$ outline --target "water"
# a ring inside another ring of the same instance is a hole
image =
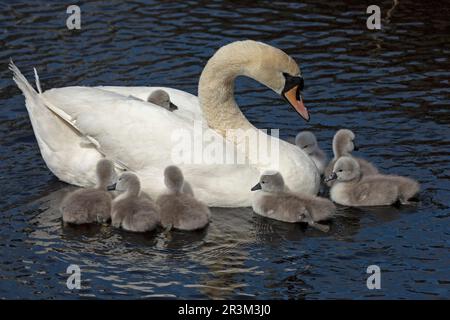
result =
[[[5,1],[1,4],[0,101],[0,297],[5,298],[218,298],[306,299],[335,298],[441,299],[450,297],[449,214],[450,156],[450,35],[449,9],[440,2],[418,3],[400,0],[396,6],[390,1],[381,2],[383,30],[375,32],[366,30],[366,6],[350,0],[345,6],[336,1],[269,3],[219,1],[150,2],[93,1],[82,4],[82,30],[70,31],[65,28],[66,6],[52,2]],[[252,80],[238,79],[236,97],[247,117],[260,128],[280,128],[282,138],[291,138],[301,129],[311,129],[316,133],[323,148],[331,155],[331,139],[337,128],[352,128],[356,133],[361,156],[368,158],[384,172],[414,177],[422,183],[420,202],[414,206],[399,208],[356,209],[340,208],[343,216],[333,221],[329,235],[305,227],[267,220],[254,215],[251,209],[214,209],[211,226],[202,233],[174,233],[171,238],[160,234],[136,235],[98,226],[82,228],[63,227],[57,209],[58,201],[71,187],[57,180],[46,167],[40,155],[24,105],[24,99],[12,81],[6,65],[10,56],[30,79],[33,65],[37,67],[44,89],[71,85],[170,86],[196,94],[198,79],[204,64],[217,48],[229,42],[247,38],[263,41],[285,50],[300,63],[305,79],[305,101],[311,112],[311,121],[305,124],[281,98]],[[69,264],[79,264],[82,271],[82,289],[71,291],[66,288],[66,269]],[[382,273],[382,290],[366,289],[366,267],[373,264],[380,266]]]

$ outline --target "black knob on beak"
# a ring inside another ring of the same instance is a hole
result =
[[[171,102],[170,101],[169,109],[170,111],[174,111],[179,109],[176,105]]]
[[[337,175],[334,171],[329,177],[325,177],[324,180],[324,182],[327,182],[337,179]]]
[[[117,183],[115,183],[107,187],[108,192],[109,191],[113,191],[117,189],[116,188]]]
[[[262,188],[261,184],[259,182],[258,184],[251,188],[251,191],[261,190]]]

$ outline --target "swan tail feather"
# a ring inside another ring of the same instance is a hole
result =
[[[41,88],[39,76],[37,72],[36,68],[33,68],[34,70],[35,79],[36,87],[38,91],[41,95],[42,92],[42,89]]]
[[[13,73],[13,79],[21,91],[22,91],[26,98],[34,98],[34,97],[37,93],[36,91],[27,80],[25,77],[14,63],[12,59],[10,59],[9,68]]]
[[[100,154],[106,155],[102,151],[99,143],[93,137],[87,136],[78,128],[75,120],[63,110],[51,102],[42,91],[39,77],[36,70],[34,70],[37,92],[32,86],[11,59],[9,67],[13,74],[13,79],[25,97],[27,109],[36,139],[40,147],[41,153],[49,168],[51,168],[50,162],[54,161],[59,151],[66,149],[70,145],[80,145],[81,148],[83,142],[90,142]],[[120,170],[125,170],[129,169],[125,164],[121,163],[114,159],[110,159],[115,162],[115,166]],[[56,175],[59,176],[56,172],[52,172]],[[69,179],[60,179],[66,181]]]
[[[52,170],[52,163],[58,159],[58,151],[62,150],[69,137],[74,134],[64,121],[47,106],[42,94],[40,93],[41,89],[39,78],[36,71],[35,72],[37,91],[32,86],[11,59],[9,67],[13,74],[13,79],[25,97],[25,104],[27,109],[34,133],[42,155],[47,165],[55,175],[60,176],[55,170]]]

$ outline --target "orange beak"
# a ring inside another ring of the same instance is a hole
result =
[[[285,98],[303,118],[307,121],[309,121],[309,113],[303,102],[301,97],[300,94],[299,86],[297,85],[292,88],[284,93]]]

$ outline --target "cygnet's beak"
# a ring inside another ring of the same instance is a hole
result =
[[[337,175],[336,172],[332,172],[329,177],[325,177],[324,180],[324,182],[327,182],[337,179]]]
[[[253,187],[252,186],[251,191],[261,190],[262,188],[261,184],[259,183],[257,184]]]
[[[178,110],[179,109],[176,105],[171,102],[170,102],[169,106],[169,110],[172,111]]]
[[[108,191],[112,191],[116,190],[116,187],[117,183],[115,183],[113,184],[108,186],[107,189]]]
[[[359,148],[355,143],[354,141],[353,143],[354,149],[352,150],[357,151],[359,150]]]

